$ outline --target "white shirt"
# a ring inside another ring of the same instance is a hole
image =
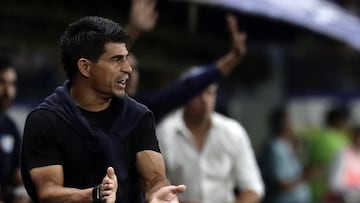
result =
[[[203,148],[200,152],[195,144],[195,140],[186,126],[182,117],[183,111],[179,110],[165,118],[157,127],[157,134],[161,151],[164,157],[167,169],[167,176],[173,184],[185,184],[187,188],[186,192],[179,194],[180,201],[197,201],[205,203],[233,203],[235,199],[234,192],[234,187],[237,186],[241,189],[245,189],[252,190],[261,197],[264,195],[264,187],[251,144],[247,134],[242,126],[234,120],[217,113],[212,113],[212,124]]]

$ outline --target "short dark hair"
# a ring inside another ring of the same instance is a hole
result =
[[[109,42],[129,43],[130,39],[129,35],[125,31],[119,24],[109,19],[101,17],[95,16],[87,16],[69,25],[66,30],[61,37],[59,43],[59,47],[61,52],[60,61],[64,68],[66,75],[70,79],[78,72],[77,63],[78,59],[83,57],[95,62],[99,59],[100,56],[104,53],[105,49],[104,45]]]
[[[0,72],[8,68],[12,67],[12,63],[9,57],[7,57],[4,55],[0,55]]]

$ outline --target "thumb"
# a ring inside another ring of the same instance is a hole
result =
[[[172,186],[172,188],[169,188],[175,193],[181,193],[186,191],[186,186],[184,185],[178,185],[176,186]]]
[[[111,179],[112,179],[116,177],[115,172],[113,168],[114,167],[108,167],[107,172],[107,176]]]

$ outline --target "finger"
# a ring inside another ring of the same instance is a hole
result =
[[[113,192],[114,185],[110,184],[105,184],[104,186],[103,184],[100,191],[101,197],[105,197],[110,196]]]
[[[239,51],[245,52],[245,45],[247,36],[245,32],[240,32],[238,26],[237,18],[233,15],[231,14],[227,14],[226,18],[228,23],[228,27],[231,35],[232,37],[232,41],[234,48],[235,48]]]
[[[177,186],[173,186],[169,189],[173,192],[176,193],[181,193],[186,191],[186,186],[184,185],[178,185]]]
[[[114,188],[114,184],[110,182],[111,183],[106,183],[101,185],[101,189],[102,191],[111,190]]]
[[[102,198],[110,196],[112,193],[112,191],[108,190],[104,191],[101,192],[101,197],[104,197]]]
[[[238,26],[237,20],[235,16],[230,14],[228,14],[227,17],[228,25],[230,33],[231,33],[232,39],[234,46],[244,46],[245,42],[246,42],[247,36],[245,32],[240,32]]]
[[[229,30],[231,33],[233,37],[234,38],[239,32],[237,20],[235,16],[231,14],[227,14],[227,16],[226,17],[229,29]]]
[[[107,172],[107,176],[111,179],[117,178],[116,177],[115,172],[113,168],[114,167],[108,167]]]

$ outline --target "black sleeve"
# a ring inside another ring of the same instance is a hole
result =
[[[158,152],[160,152],[160,150],[156,136],[155,130],[155,126],[153,114],[151,112],[147,112],[141,119],[138,124],[133,133],[133,135],[135,138],[135,151],[137,152],[145,150],[152,150]]]
[[[25,124],[23,140],[23,148],[24,160],[21,160],[26,163],[28,170],[37,167],[52,165],[62,164],[60,153],[60,147],[58,141],[57,135],[54,123],[55,122],[55,114],[45,110],[38,110],[31,113],[28,117]]]

